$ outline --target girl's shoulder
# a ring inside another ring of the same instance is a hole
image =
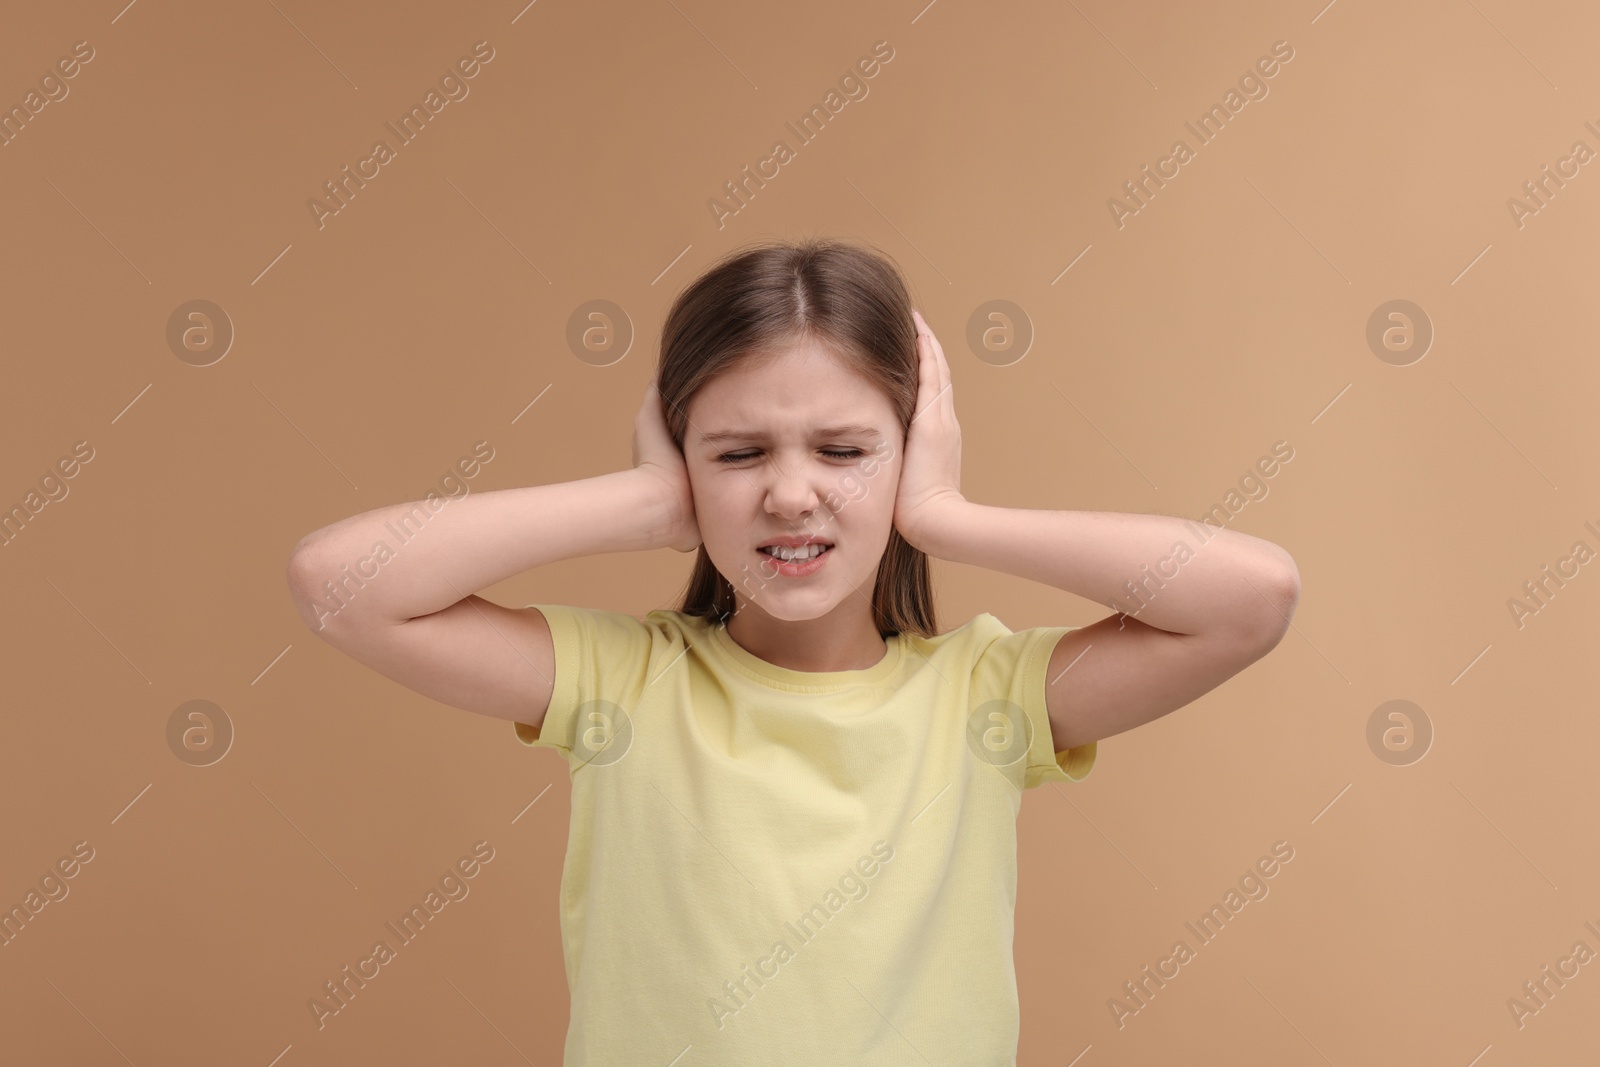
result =
[[[983,612],[975,615],[964,622],[932,635],[925,635],[905,630],[899,635],[902,640],[913,641],[921,645],[936,647],[943,645],[1008,634],[1013,632],[991,613]]]

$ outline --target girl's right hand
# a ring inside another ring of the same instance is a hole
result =
[[[674,520],[662,543],[682,552],[690,552],[700,545],[702,540],[697,524],[690,482],[682,453],[673,441],[665,419],[663,403],[656,388],[656,380],[653,375],[645,392],[644,401],[636,416],[632,447],[634,469],[646,470],[660,481],[674,503]]]

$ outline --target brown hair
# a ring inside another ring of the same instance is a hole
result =
[[[903,432],[909,427],[919,390],[916,333],[908,290],[893,260],[880,250],[823,236],[796,240],[762,242],[732,251],[690,284],[675,299],[663,325],[657,385],[672,438],[681,452],[688,424],[687,407],[693,396],[716,376],[751,358],[763,358],[790,344],[813,339],[826,345],[844,362],[880,386],[898,414]],[[880,563],[871,600],[874,619],[882,637],[906,631],[926,636],[937,635],[928,557],[892,529]],[[702,542],[679,610],[685,614],[725,620],[738,606],[731,583],[716,570]]]

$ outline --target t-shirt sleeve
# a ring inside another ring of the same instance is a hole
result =
[[[554,604],[535,604],[549,625],[554,653],[555,667],[551,698],[541,726],[515,721],[516,736],[524,745],[552,747],[563,754],[572,769],[595,758],[607,740],[631,729],[630,719],[646,684],[654,639],[652,628],[641,620],[625,613]]]
[[[979,704],[992,700],[1005,700],[1021,709],[1027,746],[1023,774],[1023,788],[1032,788],[1048,781],[1081,781],[1088,776],[1097,759],[1097,741],[1057,751],[1054,747],[1046,699],[1047,673],[1051,656],[1060,637],[1078,627],[1036,627],[1013,632],[988,614],[978,616],[980,651],[974,663],[971,695]]]

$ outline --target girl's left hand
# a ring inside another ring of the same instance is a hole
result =
[[[924,531],[937,527],[939,513],[952,506],[966,503],[959,489],[960,471],[960,430],[954,410],[951,374],[940,345],[920,313],[913,311],[918,333],[919,387],[915,411],[907,432],[894,509],[893,523],[912,546],[923,550]]]

